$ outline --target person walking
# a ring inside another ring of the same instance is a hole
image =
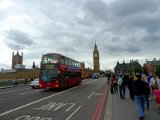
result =
[[[130,75],[128,80],[127,84],[129,91],[130,97],[134,102],[134,95],[133,82],[133,76]]]
[[[149,111],[149,105],[150,107],[149,101],[150,89],[149,85],[147,81],[147,77],[144,73],[142,76],[142,79],[145,83],[145,100],[146,106],[146,110]]]
[[[139,117],[140,120],[143,120],[144,118],[145,103],[145,82],[141,80],[141,75],[140,74],[136,74],[137,80],[135,80],[133,81],[134,95],[134,99],[138,109]]]
[[[158,76],[157,80],[156,83],[157,81],[157,86],[160,91],[160,76]]]
[[[113,89],[113,93],[118,93],[117,83],[117,79],[115,75],[112,76]]]
[[[127,76],[125,74],[124,76],[121,74],[118,80],[119,90],[120,98],[125,100],[125,94],[126,88],[125,89],[126,81]]]

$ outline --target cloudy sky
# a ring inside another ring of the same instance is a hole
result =
[[[16,50],[16,46],[19,45],[19,53],[23,52],[24,58],[23,64],[28,68],[32,67],[33,60],[38,65],[39,65],[42,54],[50,52],[56,52],[80,61],[85,61],[87,67],[93,68],[93,50],[95,42],[96,41],[100,55],[100,67],[102,70],[115,68],[117,59],[121,64],[124,59],[126,63],[133,59],[133,60],[138,59],[138,60],[142,66],[146,59],[153,60],[153,58],[160,59],[160,0],[0,0],[0,68],[10,69],[11,67],[12,52]]]

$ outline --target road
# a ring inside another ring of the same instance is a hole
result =
[[[33,89],[29,86],[25,86],[9,88],[5,89],[0,89],[0,120],[103,120],[107,95],[108,88],[106,78],[101,78],[97,79],[89,79],[83,80],[81,85],[77,86],[64,90],[59,91],[51,90],[37,89]]]

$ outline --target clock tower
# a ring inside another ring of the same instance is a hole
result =
[[[99,52],[95,41],[95,44],[93,52],[93,61],[94,69],[94,73],[99,73],[100,71],[99,57]]]

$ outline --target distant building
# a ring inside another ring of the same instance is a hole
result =
[[[0,80],[6,80],[21,79],[28,79],[35,78],[39,77],[40,69],[35,66],[35,63],[34,61],[33,63],[34,65],[32,67],[34,68],[27,69],[26,70],[25,65],[21,65],[23,64],[23,52],[22,55],[19,55],[19,54],[18,50],[16,55],[15,56],[13,51],[12,58],[12,69],[2,69],[0,73]]]
[[[138,72],[142,71],[142,67],[139,63],[138,60],[133,61],[135,60],[130,60],[130,63],[125,63],[124,59],[123,61],[124,62],[120,64],[117,60],[117,64],[115,68],[115,73],[117,74],[121,74],[121,73],[130,75],[135,73]]]
[[[93,72],[93,70],[92,69],[88,67],[89,68],[85,68],[85,62],[82,61],[81,63],[82,77],[85,78],[90,78]]]
[[[159,65],[160,65],[160,60],[156,60],[156,59],[155,57],[152,61],[148,61],[146,58],[146,64],[145,62],[143,66],[145,74],[149,75],[152,74],[152,76],[155,72],[156,74],[156,66]]]
[[[100,73],[100,68],[99,57],[99,53],[96,43],[95,44],[93,52],[93,61],[94,71],[93,69],[94,73]]]
[[[28,69],[18,70],[14,69],[10,70],[2,70],[0,73],[0,80],[8,80],[19,79],[23,79],[27,78],[28,79],[40,77],[39,76],[40,69],[38,68],[34,69]]]
[[[19,55],[19,54],[18,50],[16,55],[15,56],[13,51],[12,58],[12,69],[15,69],[15,67],[17,64],[21,64],[22,66],[23,62],[23,52],[22,55]]]

